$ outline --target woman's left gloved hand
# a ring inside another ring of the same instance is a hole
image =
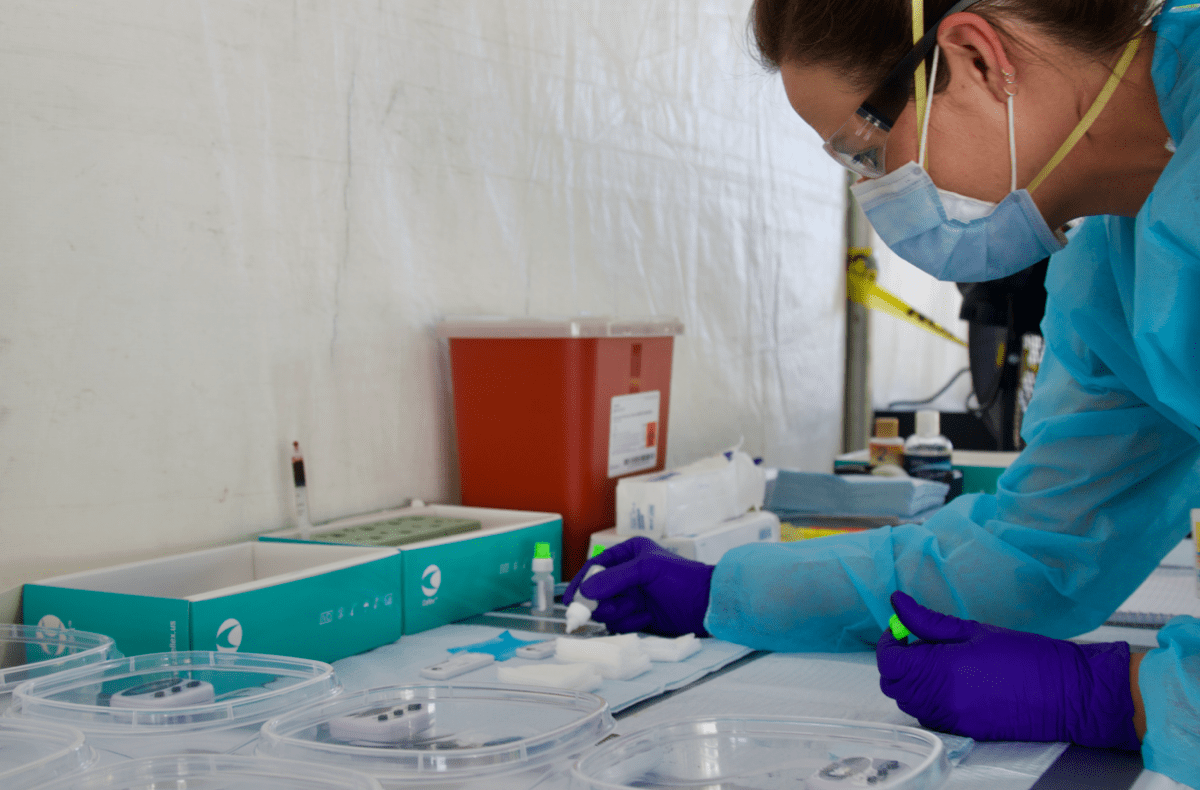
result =
[[[1066,741],[1092,747],[1137,750],[1140,746],[1133,722],[1134,708],[1130,684],[1130,656],[1128,643],[1080,644],[993,626],[940,614],[920,605],[904,592],[891,595],[892,606],[901,621],[921,642],[898,641],[888,629],[878,641],[876,649],[882,691],[925,727],[981,740]]]

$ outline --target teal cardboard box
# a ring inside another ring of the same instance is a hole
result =
[[[558,514],[526,511],[442,505],[425,505],[418,502],[414,506],[365,515],[318,526],[308,537],[308,542],[321,542],[321,532],[409,515],[426,515],[479,520],[481,530],[401,546],[388,550],[398,554],[402,570],[404,634],[413,634],[468,617],[530,600],[531,594],[533,553],[536,542],[549,542],[554,562],[556,580],[561,578],[562,519]],[[300,542],[296,529],[261,536],[263,542]]]
[[[25,622],[53,624],[110,635],[124,655],[187,650],[264,653],[331,662],[394,641],[402,635],[401,563],[394,551],[343,546],[263,543],[256,541],[58,577],[24,585],[23,608]]]

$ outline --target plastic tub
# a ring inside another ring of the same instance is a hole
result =
[[[193,652],[152,654],[111,661],[31,681],[17,688],[11,714],[73,726],[82,731],[104,760],[110,757],[135,758],[177,753],[232,753],[253,742],[262,723],[273,716],[335,696],[341,689],[330,665],[309,660],[251,654]]]
[[[119,656],[112,638],[103,635],[71,629],[43,626],[0,624],[0,714],[10,706],[13,689],[22,683],[35,678],[107,660]]]
[[[615,524],[615,488],[618,477],[663,469],[665,459],[674,336],[684,331],[676,318],[617,319],[602,316],[565,319],[501,318],[458,318],[438,325],[438,335],[449,340],[462,498],[463,505],[556,512],[563,516],[563,574],[567,579],[582,566],[590,534]]]
[[[442,787],[519,789],[556,781],[565,785],[571,761],[607,735],[615,727],[606,701],[590,693],[487,685],[417,685],[381,688],[344,695],[328,703],[272,720],[262,728],[257,754],[355,769],[376,777],[385,788]],[[393,712],[399,707],[421,722],[404,728]],[[378,720],[382,714],[393,721]]]
[[[83,734],[75,729],[47,722],[7,718],[0,720],[0,788],[7,790],[26,790],[63,776],[78,774],[96,761],[95,752],[87,745]]]
[[[950,767],[942,741],[931,733],[910,727],[843,720],[782,717],[707,717],[666,722],[608,742],[581,758],[572,769],[571,790],[608,790],[615,788],[737,787],[741,790],[792,788],[799,790],[835,790],[868,787],[878,790],[934,790],[948,778]]]
[[[94,770],[46,785],[37,790],[347,790],[379,790],[379,783],[360,773],[244,756],[177,755],[132,760],[107,768]]]

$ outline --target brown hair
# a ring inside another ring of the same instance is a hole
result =
[[[913,48],[911,0],[755,0],[748,22],[762,65],[773,72],[784,62],[832,67],[856,88],[866,91],[876,88],[893,66]],[[1004,20],[1019,21],[1033,25],[1060,42],[1096,60],[1107,60],[1140,34],[1163,0],[983,0],[967,10],[980,15],[1009,41],[1016,40],[1005,32]],[[924,5],[925,29],[931,28],[956,0],[927,0]],[[939,69],[938,90],[944,88],[949,79],[949,69]]]

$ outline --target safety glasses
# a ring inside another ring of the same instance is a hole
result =
[[[922,37],[911,52],[900,61],[843,126],[824,144],[824,149],[843,166],[865,178],[879,178],[886,174],[886,144],[893,125],[908,103],[916,70],[936,44],[938,29],[942,20],[975,4],[981,0],[958,0]]]

